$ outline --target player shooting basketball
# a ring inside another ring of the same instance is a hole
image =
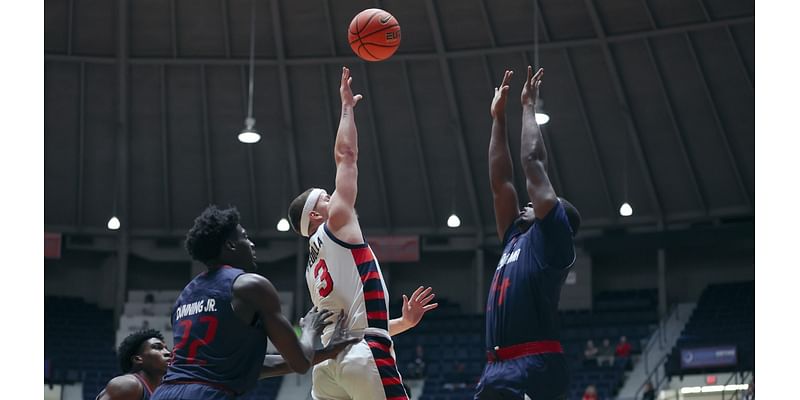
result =
[[[571,204],[557,196],[547,175],[547,154],[540,129],[535,120],[534,106],[544,72],[541,68],[534,74],[528,65],[527,77],[521,92],[522,114],[521,159],[529,201],[521,210],[513,180],[513,171],[505,124],[505,107],[512,71],[506,71],[501,84],[495,91],[490,110],[493,120],[489,151],[489,168],[498,235],[505,248],[494,275],[486,305],[487,363],[477,388],[475,399],[522,399],[525,394],[536,400],[566,399],[568,388],[567,366],[559,340],[558,321],[558,305],[561,287],[575,259],[573,237],[580,225],[580,215]]]
[[[352,94],[350,71],[343,67],[340,88],[342,111],[334,149],[334,157],[336,165],[335,190],[331,196],[324,189],[312,188],[302,193],[290,203],[288,214],[293,228],[298,234],[309,238],[309,259],[306,271],[306,278],[311,297],[315,306],[335,311],[344,310],[347,315],[348,329],[352,336],[363,337],[362,341],[353,345],[337,357],[314,366],[312,394],[314,399],[336,400],[341,399],[365,400],[388,399],[408,399],[396,364],[391,336],[412,328],[420,321],[424,313],[437,307],[437,303],[429,304],[434,296],[430,289],[418,288],[409,300],[404,294],[402,317],[388,320],[388,294],[378,262],[363,236],[355,210],[358,178],[358,140],[353,109],[362,96]],[[321,340],[324,345],[332,334],[332,328],[326,328]]]

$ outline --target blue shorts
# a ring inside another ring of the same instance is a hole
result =
[[[232,400],[236,398],[230,393],[214,387],[202,384],[186,383],[188,384],[170,384],[166,383],[159,386],[151,397],[151,400]]]
[[[487,363],[477,387],[477,391],[474,397],[475,400],[490,400],[523,399],[526,393],[532,400],[565,400],[568,394],[569,382],[566,360],[563,354],[557,353],[547,353],[522,357],[504,361]]]

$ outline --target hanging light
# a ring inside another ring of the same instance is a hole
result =
[[[624,202],[621,206],[619,210],[620,215],[624,217],[627,217],[632,215],[633,214],[633,210],[630,204],[626,202]]]
[[[287,219],[285,218],[281,218],[277,224],[277,227],[276,227],[278,231],[283,232],[289,231],[290,227],[290,225]]]
[[[539,57],[538,22],[539,18],[538,13],[539,9],[538,0],[534,0],[534,72],[537,71],[540,66],[539,61]],[[535,119],[538,125],[544,125],[548,123],[550,119],[549,115],[544,110],[544,104],[538,89],[537,90],[537,96],[535,104]]]
[[[254,81],[254,50],[255,36],[254,32],[255,28],[255,1],[251,0],[251,24],[250,28],[251,32],[250,45],[249,86],[248,109],[248,114],[245,123],[246,127],[238,135],[238,139],[240,142],[250,144],[259,142],[262,136],[254,129],[255,123],[255,119],[253,116],[253,103]]]
[[[447,226],[451,228],[456,228],[460,226],[461,224],[460,218],[455,214],[453,214],[448,218],[447,222]]]
[[[256,121],[252,118],[248,117],[246,120],[246,128],[241,131],[238,136],[238,139],[240,142],[249,144],[256,143],[261,140],[261,136],[253,127]]]
[[[109,220],[107,224],[107,228],[110,230],[117,230],[119,229],[121,224],[119,220],[116,216],[112,216]]]

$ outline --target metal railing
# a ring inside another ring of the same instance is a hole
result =
[[[736,378],[734,383],[738,384],[741,383],[745,383],[747,379],[751,374],[751,371],[738,371],[733,373],[723,385],[723,387],[728,386],[734,378]],[[734,399],[739,393],[738,391],[733,391],[727,399],[728,400]],[[724,389],[721,393],[722,393],[722,400],[726,400]]]

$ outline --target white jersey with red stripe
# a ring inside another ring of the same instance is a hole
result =
[[[309,239],[309,256],[306,272],[306,280],[313,304],[319,308],[330,310],[336,314],[343,309],[347,316],[347,328],[353,336],[361,336],[365,334],[378,335],[389,338],[388,327],[388,294],[378,262],[368,244],[348,244],[335,237],[326,224],[322,224]],[[322,337],[322,343],[327,345],[333,332],[334,323],[326,327]]]

